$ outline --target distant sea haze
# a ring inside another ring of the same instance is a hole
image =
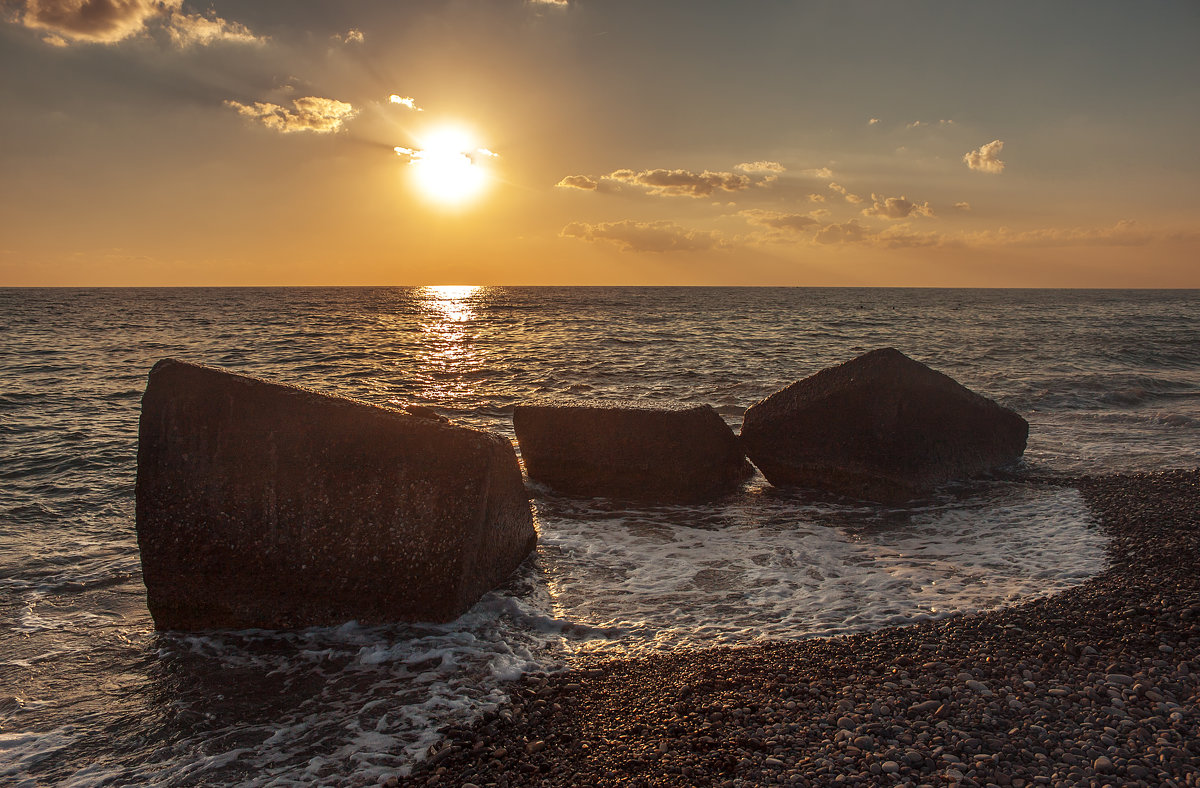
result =
[[[1104,545],[1076,491],[1012,480],[963,485],[908,507],[825,501],[771,487],[758,475],[731,498],[699,506],[632,506],[615,500],[569,498],[532,486],[540,543],[536,559],[455,623],[436,626],[363,627],[353,623],[309,630],[154,634],[146,608],[132,518],[139,400],[153,362],[171,356],[385,404],[421,403],[460,423],[511,435],[514,404],[560,397],[708,403],[737,430],[745,408],[795,380],[875,348],[892,346],[1024,415],[1031,423],[1025,470],[1042,477],[1200,466],[1200,294],[1195,291],[1088,291],[732,288],[446,288],[0,290],[0,607],[0,783],[22,785],[364,785],[409,768],[448,722],[466,722],[503,699],[506,679],[603,656],[837,634],[995,606],[1074,585],[1104,568]]]

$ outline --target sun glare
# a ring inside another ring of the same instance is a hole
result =
[[[427,198],[443,205],[460,205],[478,196],[488,183],[488,172],[482,162],[496,155],[480,148],[466,131],[457,127],[440,127],[421,137],[419,149],[396,148],[396,153],[409,158],[417,188]]]

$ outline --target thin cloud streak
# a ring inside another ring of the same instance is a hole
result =
[[[629,169],[616,170],[604,178],[624,184],[644,188],[648,194],[658,196],[681,196],[700,198],[712,196],[716,191],[735,192],[747,189],[753,183],[748,176],[729,172],[714,172],[706,170],[700,173],[696,173],[681,169],[670,170],[664,169],[645,170],[640,172]]]

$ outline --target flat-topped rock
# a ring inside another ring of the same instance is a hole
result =
[[[537,539],[513,444],[503,437],[349,399],[169,359],[151,369],[140,420],[136,506],[137,532],[150,612],[158,629],[285,628],[336,624],[353,619],[364,623],[453,620],[508,576],[534,547]]]
[[[874,351],[790,385],[746,410],[741,436],[746,453],[773,485],[813,488],[884,503],[902,502],[923,495],[946,481],[970,477],[1018,461],[1026,445],[1028,425],[1024,418],[892,348]]]
[[[514,426],[529,477],[561,492],[583,496],[603,496],[653,502],[684,502],[711,499],[735,491],[753,472],[734,433],[715,410],[707,405],[690,405],[589,402],[585,403],[519,405],[514,408]]]

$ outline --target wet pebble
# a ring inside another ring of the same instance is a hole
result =
[[[642,659],[592,663],[564,673],[518,681],[507,705],[474,731],[454,731],[400,784],[525,786],[622,785],[829,785],[994,786],[1153,785],[1200,786],[1200,738],[1196,734],[1200,696],[1200,495],[1200,470],[1077,480],[1077,485],[1110,541],[1111,567],[1097,578],[1055,596],[1002,609],[845,637],[667,654]]]

